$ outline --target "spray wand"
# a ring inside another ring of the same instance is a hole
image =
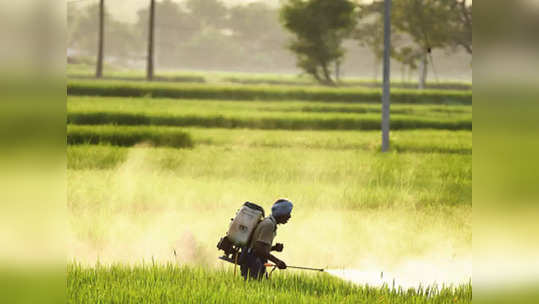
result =
[[[323,272],[325,270],[322,268],[314,268],[298,266],[287,266],[287,268],[296,269],[308,270],[317,271]],[[267,263],[263,265],[267,267],[277,267],[277,265],[269,263]]]

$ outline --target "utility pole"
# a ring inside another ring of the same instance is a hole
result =
[[[153,80],[154,72],[154,28],[155,6],[155,0],[150,0],[150,6],[149,27],[148,46],[147,69],[147,78],[148,82]]]
[[[382,152],[388,151],[389,147],[390,116],[390,52],[391,30],[391,0],[385,0],[384,21],[384,47],[383,70],[383,85],[382,108]]]
[[[105,11],[104,4],[104,0],[100,0],[99,9],[99,24],[98,45],[98,52],[97,56],[96,73],[96,78],[101,78],[103,73],[103,60],[104,38],[104,9]]]

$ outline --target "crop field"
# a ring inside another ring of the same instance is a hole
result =
[[[112,124],[119,125],[153,125],[176,126],[192,126],[226,128],[287,129],[296,130],[300,129],[321,130],[375,130],[379,128],[381,115],[375,105],[356,105],[336,104],[326,105],[314,102],[242,102],[234,101],[226,102],[210,100],[188,100],[137,98],[111,98],[71,97],[68,103],[68,123],[84,125]],[[470,106],[418,105],[414,107],[407,105],[395,105],[392,120],[392,129],[418,129],[422,128],[460,130],[470,130],[472,126],[472,115]]]
[[[348,88],[312,86],[302,86],[250,85],[202,84],[195,83],[137,82],[121,81],[69,80],[67,84],[67,91],[68,95],[90,96],[131,97],[178,98],[189,99],[246,100],[302,100],[332,102],[376,103],[381,100],[381,89],[352,87]],[[470,105],[472,101],[472,94],[470,90],[445,90],[441,89],[420,91],[409,89],[393,89],[391,93],[392,103],[425,104],[433,103],[442,104],[465,104]]]
[[[101,88],[114,84],[114,92],[122,92],[122,82],[95,82],[76,81],[95,90],[90,94],[76,93],[67,97],[67,165],[69,232],[67,288],[69,303],[121,302],[232,303],[310,303],[320,301],[327,303],[471,303],[472,193],[472,117],[471,92],[454,92],[449,94],[464,94],[460,101],[446,102],[448,92],[430,91],[431,99],[410,91],[406,98],[421,97],[421,102],[403,100],[392,105],[391,152],[380,154],[380,105],[370,99],[343,100],[329,88],[330,100],[280,97],[266,100],[237,98],[229,95],[191,98],[112,95],[100,96]],[[226,233],[228,222],[244,201],[253,201],[269,211],[273,201],[281,197],[290,198],[295,204],[290,223],[278,228],[276,240],[285,244],[284,251],[277,255],[291,265],[390,273],[406,276],[409,282],[421,282],[421,287],[413,288],[352,282],[328,273],[311,273],[292,270],[275,271],[270,281],[244,282],[238,275],[234,276],[232,265],[218,260],[217,241]],[[131,82],[128,90],[181,91],[184,87],[173,84],[150,84]],[[260,86],[242,84],[243,91],[262,90]],[[439,274],[432,280],[428,275],[432,272]],[[204,85],[198,83],[197,90],[205,90]],[[277,86],[269,89],[279,91],[283,88]]]
[[[470,303],[472,298],[471,285],[464,285],[455,289],[428,287],[417,290],[393,290],[389,288],[377,288],[354,285],[326,275],[317,276],[297,275],[289,275],[285,276],[277,274],[269,281],[247,283],[238,277],[233,277],[231,271],[209,271],[202,268],[181,268],[170,264],[161,266],[150,265],[134,267],[118,266],[90,269],[75,265],[68,266],[68,272],[73,275],[68,277],[67,284],[68,289],[73,291],[69,299],[69,303],[93,303],[98,302],[113,303],[133,303],[137,302],[158,303],[178,302],[180,298],[182,303],[301,303]]]
[[[259,85],[313,86],[317,86],[316,82],[308,76],[291,74],[287,75],[280,74],[254,73],[195,71],[160,71],[154,77],[156,81],[197,83],[209,83]],[[118,80],[141,81],[145,80],[145,70],[134,70],[105,65],[104,78],[111,80]],[[66,72],[68,78],[73,79],[90,79],[95,77],[95,62],[90,64],[68,64]],[[425,86],[430,89],[438,89],[471,90],[472,84],[468,82],[447,80],[445,81],[429,82]],[[378,80],[349,77],[344,77],[338,85],[346,87],[350,86],[365,87],[381,87],[381,81]],[[417,88],[417,82],[412,82],[394,80],[391,87],[398,88]]]

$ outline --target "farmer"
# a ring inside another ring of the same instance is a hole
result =
[[[289,200],[283,199],[279,199],[273,204],[271,215],[265,218],[258,224],[253,233],[249,246],[242,251],[239,262],[242,276],[246,279],[248,277],[255,279],[261,279],[266,272],[265,264],[268,260],[274,263],[280,269],[286,269],[287,266],[285,262],[272,255],[270,252],[273,251],[281,252],[284,244],[278,243],[272,247],[273,240],[276,234],[277,224],[286,224],[291,217],[291,212],[294,205]]]

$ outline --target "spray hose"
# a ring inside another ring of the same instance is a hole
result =
[[[296,269],[308,270],[317,271],[323,272],[325,270],[322,268],[314,268],[298,266],[287,266],[287,268]],[[277,267],[277,265],[269,263],[267,263],[263,265],[267,267]]]

